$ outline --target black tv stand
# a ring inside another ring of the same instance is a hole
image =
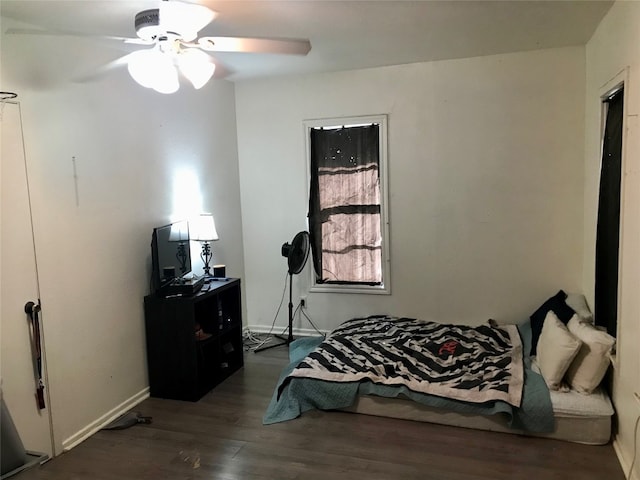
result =
[[[243,366],[242,316],[240,280],[232,278],[225,282],[213,282],[193,295],[168,297],[157,295],[150,295],[144,298],[148,369],[151,397],[196,401],[229,376]]]

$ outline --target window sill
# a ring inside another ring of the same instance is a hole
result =
[[[315,284],[310,287],[310,292],[317,293],[332,293],[355,294],[391,295],[390,286],[374,286],[352,285],[343,285],[329,284],[325,285],[321,284]]]

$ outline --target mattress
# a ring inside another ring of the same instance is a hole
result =
[[[531,398],[537,409],[544,403],[544,415],[528,416],[535,423],[527,422],[527,431],[510,427],[508,422],[513,421],[515,413],[500,409],[487,413],[472,409],[449,408],[446,404],[411,400],[406,392],[401,395],[389,395],[372,388],[361,390],[362,384],[328,382],[304,378],[295,380],[301,382],[312,382],[297,384],[293,392],[278,399],[279,387],[275,389],[271,402],[263,419],[263,423],[267,424],[294,419],[309,409],[335,410],[484,430],[549,438],[591,445],[608,444],[611,436],[613,408],[610,399],[604,390],[598,388],[592,395],[584,395],[574,391],[563,392],[549,391],[540,375],[536,373],[536,364],[527,356],[525,360],[526,370],[536,375],[526,375],[528,381],[539,380],[525,397]],[[323,337],[305,337],[297,340],[290,345],[290,364],[282,373],[279,385],[293,368],[321,343]],[[524,351],[529,351],[531,332],[528,322],[518,326],[525,347]],[[327,392],[327,385],[338,390]],[[524,422],[519,424],[524,429]]]
[[[358,397],[353,405],[342,410],[358,413],[468,428],[548,438],[592,445],[603,445],[609,442],[611,435],[611,418],[614,412],[610,399],[604,390],[599,389],[590,395],[583,395],[574,391],[564,392],[550,392],[555,420],[555,430],[550,433],[535,433],[512,429],[507,426],[507,417],[502,414],[485,416],[453,412],[424,405],[400,398],[388,398],[369,395]]]
[[[531,432],[553,432],[555,424],[549,391],[541,375],[525,373],[520,405],[516,407],[503,400],[485,400],[479,403],[448,398],[444,396],[427,394],[413,391],[404,385],[386,384],[379,384],[368,379],[359,381],[337,381],[318,378],[291,376],[292,372],[299,367],[335,358],[336,348],[325,347],[318,349],[321,344],[325,343],[323,337],[306,337],[294,341],[290,346],[290,363],[283,370],[271,400],[263,418],[263,424],[267,425],[295,419],[305,412],[312,409],[329,410],[339,410],[353,405],[358,396],[373,396],[391,398],[406,398],[423,405],[443,411],[452,411],[469,415],[482,415],[492,417],[502,413],[509,428],[525,430]],[[389,363],[393,368],[398,369],[394,358]],[[344,357],[347,364],[354,363],[351,358]],[[335,370],[335,363],[329,362],[331,370]],[[391,334],[383,329],[382,336]],[[377,364],[382,362],[375,357]],[[466,373],[470,369],[461,369]],[[374,325],[376,332],[380,329]],[[531,372],[527,366],[526,371]]]

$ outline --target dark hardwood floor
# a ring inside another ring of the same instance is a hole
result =
[[[536,479],[624,480],[624,476],[612,446],[587,446],[552,440],[532,438],[339,412],[310,412],[293,421],[267,426],[261,423],[281,369],[287,361],[285,347],[257,353],[245,353],[245,367],[196,403],[149,398],[133,410],[154,418],[151,425],[137,425],[124,430],[101,431],[70,451],[41,466],[18,474],[15,480],[86,480],[206,479],[225,480],[266,479],[328,479],[332,480],[415,479],[460,480]]]

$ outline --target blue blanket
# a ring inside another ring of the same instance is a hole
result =
[[[282,388],[278,399],[278,392],[285,379],[301,361],[323,341],[323,337],[308,337],[294,341],[290,346],[290,362],[281,374],[270,403],[263,419],[264,425],[295,419],[303,413],[312,409],[329,410],[345,408],[351,406],[358,395],[374,395],[386,397],[404,397],[425,405],[461,413],[487,415],[506,414],[509,426],[514,429],[542,433],[553,431],[555,423],[548,389],[542,377],[531,370],[530,358],[525,355],[525,379],[521,406],[516,408],[502,401],[492,401],[481,404],[471,403],[415,392],[404,387],[380,385],[369,381],[339,383],[307,378],[290,378]],[[523,341],[524,351],[528,352],[531,339],[531,330],[528,322],[517,327]]]

